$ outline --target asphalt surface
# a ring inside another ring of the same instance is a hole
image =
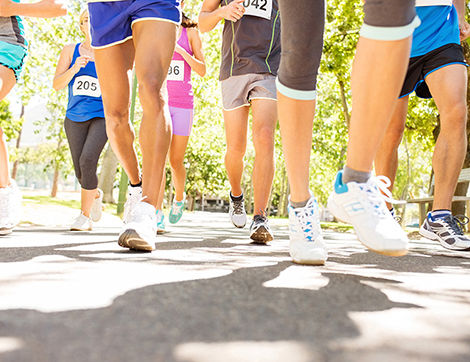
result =
[[[326,266],[303,266],[292,263],[288,253],[287,220],[272,220],[275,239],[269,246],[249,245],[249,229],[236,229],[229,223],[227,215],[210,213],[186,213],[179,224],[167,226],[168,232],[158,237],[157,250],[151,253],[127,251],[116,244],[121,221],[108,213],[90,232],[70,232],[60,219],[69,216],[60,211],[45,213],[33,210],[46,226],[38,226],[39,222],[24,223],[9,236],[0,238],[0,362],[92,362],[96,361],[181,362],[214,362],[421,361],[470,361],[470,252],[451,252],[426,239],[413,239],[410,254],[401,258],[386,257],[367,251],[352,233],[324,232],[330,254]]]

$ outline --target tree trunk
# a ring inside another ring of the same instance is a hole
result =
[[[13,164],[11,175],[12,180],[13,179],[16,179],[19,162],[18,158]],[[18,150],[20,147],[22,131],[22,129],[20,129],[16,143],[16,149]],[[20,119],[24,116],[24,105],[23,103],[21,104]]]
[[[55,166],[54,172],[53,183],[51,193],[51,197],[55,198],[57,196],[58,188],[58,183],[60,171],[60,168],[58,163],[56,163]]]
[[[103,192],[103,202],[115,204],[116,203],[113,197],[113,194],[115,178],[119,161],[112,149],[110,143],[107,148],[103,157],[101,172],[99,176],[98,186]]]
[[[287,209],[289,201],[290,187],[289,183],[287,181],[287,186],[285,195],[283,207],[283,211],[282,215],[283,217],[287,217],[288,215],[288,213]]]
[[[283,205],[285,191],[287,182],[286,177],[287,179],[287,174],[285,166],[284,166],[282,170],[282,178],[281,191],[279,196],[279,200],[278,207],[276,215],[278,217],[282,215]]]
[[[349,129],[350,119],[350,113],[348,107],[345,89],[344,82],[338,78],[338,83],[340,88],[340,92],[341,102],[343,110],[343,114],[345,118],[346,123]]]

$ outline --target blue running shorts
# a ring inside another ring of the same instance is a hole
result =
[[[132,0],[110,1],[102,1],[88,0],[88,6],[90,21],[90,31],[92,42],[92,47],[96,49],[104,48],[122,43],[132,38],[132,27],[135,22],[149,20],[157,20],[171,22],[180,25],[181,17],[180,0]]]
[[[19,45],[15,45],[0,41],[0,64],[12,70],[13,70],[16,79],[18,82],[19,76],[23,66],[24,60],[27,54],[27,50],[23,47]]]

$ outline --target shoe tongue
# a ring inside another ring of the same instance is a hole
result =
[[[156,208],[152,205],[144,201],[141,201],[139,205],[140,211],[145,214],[153,214],[156,212]]]

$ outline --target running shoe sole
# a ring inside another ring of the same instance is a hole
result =
[[[11,234],[13,230],[13,228],[0,228],[0,236],[5,236]]]
[[[354,229],[359,241],[368,249],[379,254],[389,256],[403,256],[408,253],[408,249],[386,250],[377,250],[367,245],[363,240],[363,236],[360,231],[355,228]],[[328,204],[328,208],[335,218],[342,222],[350,224],[342,214],[343,214],[341,208],[336,205],[330,198]]]
[[[470,251],[470,248],[464,248],[466,249],[458,248],[453,248],[452,245],[447,243],[441,238],[438,235],[431,231],[429,231],[421,227],[420,226],[419,234],[424,237],[426,238],[434,241],[438,241],[443,247],[449,250],[458,251]]]
[[[121,247],[128,248],[133,250],[146,251],[152,251],[156,248],[148,243],[148,242],[141,238],[139,234],[135,230],[131,229],[127,229],[119,236],[118,243]]]
[[[265,244],[268,242],[273,240],[273,237],[264,226],[260,226],[250,237],[252,239],[252,243],[255,244]]]
[[[85,229],[77,228],[71,228],[70,231],[92,231],[92,228]]]

